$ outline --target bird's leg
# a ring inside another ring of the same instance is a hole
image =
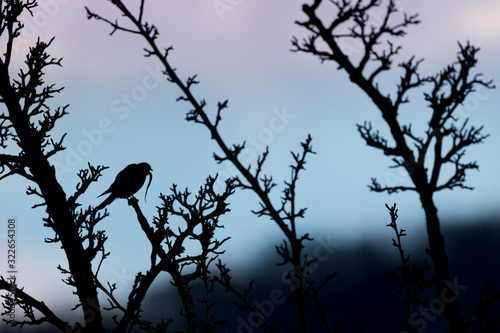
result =
[[[137,199],[133,196],[132,196],[128,198],[128,205],[130,206],[134,206],[134,204],[138,203],[138,199]]]

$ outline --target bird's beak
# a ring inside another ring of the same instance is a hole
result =
[[[146,204],[147,202],[146,198],[149,187],[152,181],[152,168],[148,173],[148,174],[150,177],[149,176],[149,181],[146,189],[145,196],[145,200]]]

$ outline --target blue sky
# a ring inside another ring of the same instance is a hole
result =
[[[387,168],[391,163],[381,152],[367,147],[356,131],[356,124],[370,119],[382,132],[387,131],[378,112],[365,95],[333,64],[322,64],[312,56],[290,52],[292,36],[302,37],[306,34],[293,22],[304,18],[300,8],[304,1],[171,1],[159,4],[150,0],[146,17],[160,29],[159,44],[174,47],[170,60],[183,78],[196,73],[201,82],[194,91],[198,99],[206,98],[209,110],[215,112],[217,101],[229,100],[229,108],[224,115],[221,131],[227,143],[251,142],[252,152],[260,152],[268,144],[271,152],[265,171],[273,175],[280,185],[273,197],[278,200],[282,182],[289,177],[290,150],[296,151],[309,132],[317,155],[310,156],[299,185],[299,204],[309,208],[299,230],[317,237],[359,240],[375,235],[386,235],[389,244],[391,235],[385,226],[389,218],[384,203],[398,202],[402,222],[409,231],[423,228],[424,216],[414,192],[392,195],[370,193],[366,186],[374,176],[382,182],[407,183],[408,177],[397,170]],[[39,36],[46,40],[56,35],[51,52],[54,57],[63,57],[63,68],[51,68],[46,80],[67,87],[53,102],[54,106],[69,104],[69,114],[58,123],[55,134],[69,133],[64,143],[68,149],[51,159],[58,168],[58,177],[69,195],[77,182],[76,172],[90,163],[110,166],[100,181],[82,197],[84,206],[101,202],[96,197],[106,189],[119,171],[129,164],[145,161],[152,165],[154,177],[148,195],[148,204],[143,203],[144,189],[137,193],[146,216],[153,217],[158,193],[168,193],[172,182],[195,191],[209,174],[235,175],[230,165],[216,165],[211,156],[217,148],[204,127],[184,121],[189,104],[174,102],[180,91],[158,74],[157,60],[143,57],[143,40],[121,32],[109,37],[110,27],[85,18],[84,4],[112,19],[119,15],[107,2],[62,0],[39,1],[43,3],[26,22],[27,29],[17,50],[21,61],[23,50]],[[460,42],[469,41],[480,48],[478,70],[493,80],[500,78],[499,58],[500,4],[486,1],[426,1],[400,1],[399,9],[419,13],[423,23],[411,28],[401,43],[404,47],[401,60],[412,55],[426,59],[421,67],[424,74],[432,74],[454,60]],[[458,218],[472,221],[479,215],[497,214],[500,195],[498,175],[500,136],[498,108],[500,97],[498,90],[478,90],[458,112],[461,117],[469,117],[472,124],[485,126],[484,132],[491,134],[486,143],[469,149],[465,158],[478,161],[481,172],[469,172],[468,184],[477,188],[473,191],[457,190],[438,193],[436,197],[440,216],[445,220]],[[41,298],[55,299],[47,290],[55,285],[65,291],[55,266],[66,261],[58,246],[43,244],[43,238],[53,234],[42,226],[43,209],[29,209],[37,199],[25,196],[27,182],[11,177],[1,183],[2,221],[14,216],[18,221],[20,279]],[[127,286],[136,272],[145,268],[149,260],[149,246],[125,200],[118,200],[109,207],[111,216],[103,222],[109,236],[108,249],[112,253],[103,276]],[[252,192],[238,192],[231,200],[231,213],[224,217],[225,228],[220,237],[231,236],[225,259],[236,266],[262,255],[261,249],[282,238],[278,228],[265,218],[258,219],[249,212],[259,206]],[[402,119],[422,126],[429,115],[418,93],[400,115]],[[380,85],[392,89],[394,77],[390,76]],[[214,5],[221,2],[228,4],[227,11],[219,12]],[[45,276],[33,287],[33,274]],[[255,154],[248,154],[247,162],[255,165]]]

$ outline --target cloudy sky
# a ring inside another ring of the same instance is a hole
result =
[[[307,34],[293,22],[305,18],[300,9],[303,1],[280,0],[271,2],[236,0],[178,1],[149,1],[146,13],[149,21],[157,25],[160,31],[159,45],[175,47],[169,59],[181,77],[197,74],[201,84],[194,89],[197,99],[207,99],[207,109],[215,113],[217,102],[229,99],[229,108],[224,115],[221,131],[228,144],[247,141],[252,152],[261,152],[269,144],[271,154],[265,170],[281,185],[273,197],[278,201],[282,182],[289,178],[290,150],[296,150],[310,132],[317,155],[310,156],[298,188],[300,205],[309,209],[299,228],[315,237],[358,240],[375,235],[387,236],[387,246],[392,236],[385,226],[389,222],[384,203],[399,203],[401,221],[409,231],[422,229],[424,216],[414,192],[392,195],[370,193],[367,187],[371,177],[376,177],[384,184],[408,184],[408,177],[398,170],[388,169],[390,161],[378,151],[366,146],[356,131],[356,124],[369,120],[384,133],[386,129],[377,110],[363,93],[332,63],[321,63],[310,55],[291,53],[291,36],[303,37]],[[143,39],[120,32],[110,37],[111,28],[103,23],[86,20],[84,5],[112,19],[120,16],[106,1],[40,0],[41,6],[33,11],[33,17],[25,17],[26,28],[16,48],[17,60],[22,61],[26,47],[33,44],[38,36],[45,40],[55,37],[51,51],[53,56],[63,58],[63,68],[51,68],[46,80],[66,87],[53,102],[53,106],[69,104],[69,115],[59,121],[55,134],[68,133],[65,143],[67,149],[51,159],[58,169],[58,177],[68,194],[72,193],[77,181],[76,173],[88,163],[110,166],[100,181],[82,197],[83,205],[99,205],[98,195],[108,188],[117,173],[128,164],[145,161],[152,165],[154,176],[146,204],[143,200],[144,189],[137,194],[147,217],[154,216],[158,193],[168,193],[172,184],[196,190],[208,175],[233,176],[235,171],[228,165],[215,163],[211,156],[217,148],[204,127],[184,121],[189,105],[175,101],[180,91],[162,77],[156,59],[143,57]],[[488,79],[499,80],[500,3],[489,1],[425,1],[400,1],[399,10],[420,13],[422,24],[412,27],[401,43],[404,47],[400,61],[414,54],[426,60],[421,67],[424,74],[432,74],[454,60],[458,49],[457,42],[469,41],[480,48],[478,70]],[[500,136],[498,107],[500,96],[497,90],[489,91],[479,89],[458,112],[491,135],[484,144],[469,148],[466,158],[479,161],[480,172],[469,172],[468,184],[475,187],[474,191],[457,190],[438,193],[436,197],[440,216],[450,223],[473,223],[476,217],[497,214],[500,195],[498,175]],[[29,209],[37,200],[24,194],[28,185],[23,179],[11,177],[0,184],[1,218],[16,217],[18,226],[20,281],[33,286],[32,274],[43,275],[32,292],[41,298],[53,298],[43,287],[61,285],[56,265],[66,261],[58,246],[42,243],[53,234],[42,226],[43,209]],[[111,216],[104,221],[109,238],[107,250],[113,253],[103,276],[127,286],[137,271],[146,267],[149,259],[149,247],[126,200],[118,200],[109,207]],[[231,213],[224,217],[225,228],[220,237],[232,236],[225,259],[236,266],[258,257],[281,237],[278,227],[264,218],[258,219],[249,212],[259,204],[252,192],[238,192],[231,200]],[[401,117],[406,121],[424,125],[428,114],[420,95],[414,95],[414,104],[407,104]],[[392,89],[394,77],[389,76],[381,85]],[[5,248],[5,228],[0,232],[1,248]],[[255,154],[249,154],[245,162],[255,164]]]

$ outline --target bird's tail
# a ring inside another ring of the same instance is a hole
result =
[[[111,192],[109,188],[108,190],[107,190],[98,196],[99,197],[100,197],[106,194]]]
[[[97,210],[101,210],[102,209],[111,203],[116,199],[116,197],[112,195],[109,195],[98,207],[97,205]]]

